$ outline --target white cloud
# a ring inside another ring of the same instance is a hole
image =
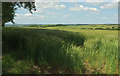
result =
[[[25,14],[17,16],[14,18],[20,20],[21,18],[24,19],[22,18],[27,19],[44,19],[46,17],[43,15],[34,15]]]
[[[85,4],[88,4],[94,6],[101,6],[99,5],[106,3],[104,2],[85,2]]]
[[[83,2],[118,2],[120,0],[86,0]]]
[[[113,2],[119,2],[120,0],[113,0]]]
[[[61,5],[60,4],[61,8],[65,8],[66,6],[62,4]]]
[[[37,2],[109,2],[118,1],[120,0],[34,0]]]
[[[29,13],[25,13],[27,14],[24,14],[24,16],[31,16],[33,14]]]
[[[41,18],[45,18],[45,16],[43,15],[37,15],[37,17]]]
[[[14,15],[19,16],[21,14],[16,14]]]
[[[118,14],[113,14],[113,17],[118,17]]]
[[[47,14],[51,15],[55,15],[55,13],[51,12],[47,12]]]
[[[64,9],[66,6],[64,4],[60,4],[56,2],[36,2],[36,5],[37,9],[42,8],[49,9],[47,8],[56,9]]]
[[[111,17],[118,19],[118,14],[113,14],[113,16]]]
[[[117,8],[118,7],[118,3],[116,2],[110,2],[112,3],[105,4],[102,6],[100,6],[101,9],[105,9],[112,8]]]
[[[107,17],[101,17],[101,19],[107,19]]]
[[[96,8],[90,7],[85,7],[82,5],[79,6],[75,7],[70,7],[70,10],[73,11],[82,11],[80,10],[87,11],[91,11],[95,12],[99,12],[101,11]]]
[[[64,14],[63,18],[66,18],[70,16],[69,14],[65,15]]]
[[[30,17],[31,18],[38,19],[42,19],[46,17],[43,15],[35,15]]]
[[[23,15],[18,16],[20,17],[19,18],[25,17],[26,18],[45,18],[45,16],[43,15],[37,15],[29,13],[27,13]]]

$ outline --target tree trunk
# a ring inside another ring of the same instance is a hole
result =
[[[6,24],[2,24],[2,27],[6,26],[4,25]]]
[[[2,23],[2,27],[6,26],[5,25],[5,23]]]

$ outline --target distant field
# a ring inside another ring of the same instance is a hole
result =
[[[35,25],[30,25],[30,27],[35,27],[48,28],[56,28],[54,29],[58,28],[62,28],[62,29],[66,28],[79,29],[85,29],[98,30],[118,30],[118,28],[119,30],[118,25],[94,25],[96,24],[92,25],[61,25],[57,24],[59,25],[39,25],[41,26]]]
[[[117,25],[108,25],[100,25],[72,26],[56,26],[42,25],[44,26],[24,27],[9,27],[3,28],[3,72],[4,74],[9,73],[21,74],[25,73],[40,74],[91,74],[118,74],[118,29]],[[98,28],[100,29],[95,29]]]

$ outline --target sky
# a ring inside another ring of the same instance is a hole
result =
[[[20,8],[16,11],[16,15],[14,19],[15,23],[20,24],[118,24],[118,3],[116,2],[37,2],[35,3],[36,7],[37,10],[32,12],[34,13],[32,15],[28,10],[21,8]]]

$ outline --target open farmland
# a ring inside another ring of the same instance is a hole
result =
[[[25,73],[30,74],[28,73],[37,74],[86,74],[118,74],[118,30],[115,29],[118,29],[117,25],[115,26],[102,25],[94,26],[95,25],[88,26],[90,25],[82,26],[55,26],[51,27],[42,25],[44,26],[34,27],[7,27],[3,28],[3,62],[2,60],[3,66],[3,73],[14,74],[12,73],[21,74]],[[95,29],[98,28],[100,29]]]

